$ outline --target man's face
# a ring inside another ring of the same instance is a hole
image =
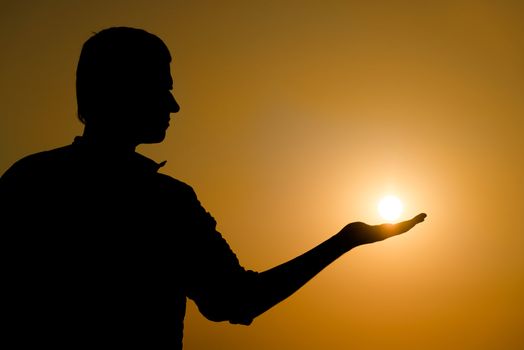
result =
[[[125,98],[127,107],[125,112],[126,124],[131,137],[137,144],[146,143],[158,143],[164,140],[166,131],[169,126],[170,114],[178,112],[180,108],[172,94],[173,82],[171,75],[169,62],[164,62],[160,64],[150,64],[137,70],[136,79],[128,93]]]

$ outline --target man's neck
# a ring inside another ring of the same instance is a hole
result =
[[[105,149],[110,152],[121,153],[131,153],[135,152],[137,144],[128,140],[125,136],[116,132],[97,132],[87,127],[84,130],[82,137],[82,141],[97,148]]]

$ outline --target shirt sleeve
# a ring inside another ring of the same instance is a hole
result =
[[[226,241],[216,229],[216,220],[201,205],[195,193],[191,189],[190,210],[187,214],[188,224],[188,236],[183,264],[183,277],[187,296],[194,301],[202,314],[207,318],[214,321],[227,321],[238,324],[250,324],[254,317],[252,313],[253,308],[250,301],[256,284],[258,273],[244,268],[240,265],[239,260]]]

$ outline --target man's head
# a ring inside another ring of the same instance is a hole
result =
[[[171,93],[173,83],[170,71],[171,56],[167,47],[160,38],[141,29],[125,27],[112,27],[101,31],[90,37],[83,45],[76,72],[76,88],[79,119],[90,129],[100,133],[115,133],[135,144],[161,142],[164,138],[168,126],[170,113],[178,113],[179,107]]]

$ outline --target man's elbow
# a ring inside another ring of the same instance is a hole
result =
[[[248,310],[251,308],[245,306],[239,305],[227,305],[221,302],[219,306],[201,305],[198,306],[200,313],[207,319],[214,322],[220,322],[227,321],[232,324],[249,325],[252,323],[255,316],[252,311]]]

